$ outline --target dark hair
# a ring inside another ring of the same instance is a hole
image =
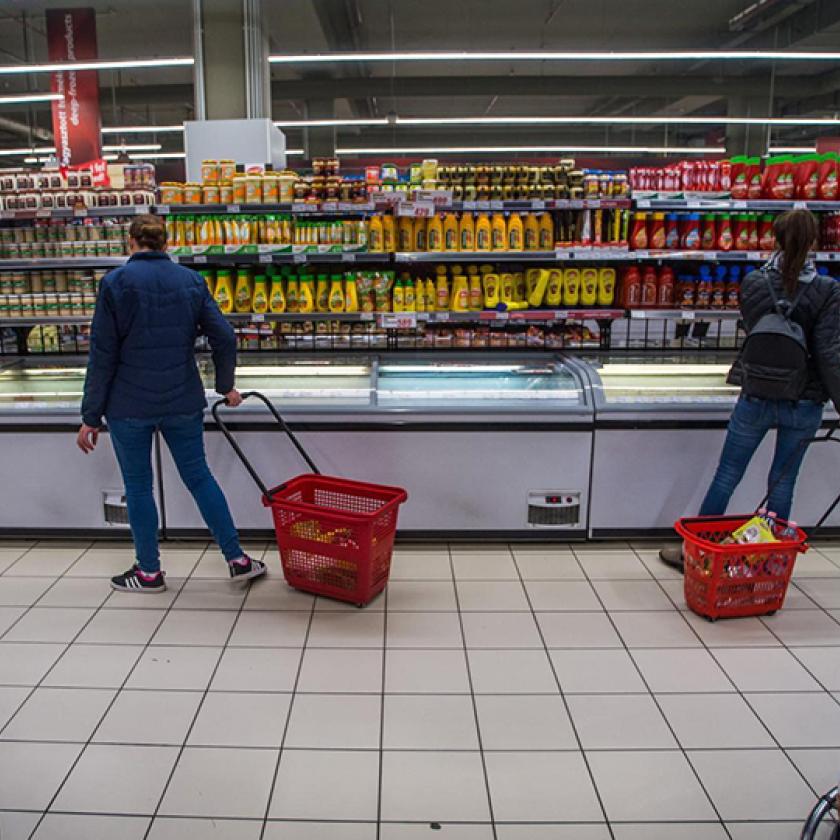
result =
[[[135,241],[139,247],[156,251],[164,250],[167,238],[166,228],[163,218],[155,215],[148,214],[138,216],[131,224],[129,228],[129,237]]]
[[[818,236],[818,226],[815,216],[807,209],[797,209],[782,213],[775,220],[773,226],[777,249],[781,254],[781,268],[785,292],[789,297],[795,294],[798,284],[798,278],[811,250],[816,243]]]

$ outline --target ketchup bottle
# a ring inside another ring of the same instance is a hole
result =
[[[740,305],[740,276],[741,270],[739,265],[734,265],[729,267],[729,275],[726,287],[726,293],[725,308],[730,309],[738,309]]]
[[[658,276],[657,285],[657,305],[661,308],[673,308],[674,304],[674,273],[670,266],[665,265],[661,268]]]
[[[748,234],[749,250],[758,250],[759,246],[758,217],[757,213],[749,214],[748,223]]]
[[[642,293],[642,282],[638,267],[634,265],[625,270],[622,277],[622,301],[625,308],[630,309],[639,307],[641,305]]]
[[[634,213],[630,239],[630,250],[644,250],[648,248],[647,217],[647,213],[641,212]]]
[[[718,219],[717,249],[721,251],[728,251],[732,250],[733,244],[733,235],[731,218],[729,214],[721,214]]]
[[[701,236],[701,248],[704,250],[715,250],[717,241],[716,218],[714,214],[705,214],[703,217],[703,222]]]
[[[680,275],[678,289],[678,303],[681,308],[693,308],[695,304],[695,296],[696,284],[694,278],[690,275]]]
[[[773,224],[774,218],[772,214],[765,214],[760,217],[758,231],[759,243],[758,241],[758,249],[768,251],[775,249],[775,236],[773,230]]]
[[[657,306],[657,279],[656,270],[653,265],[649,265],[644,268],[642,280],[642,306],[645,308],[652,308]]]
[[[678,249],[680,245],[679,218],[678,214],[674,213],[666,214],[665,221],[665,248],[674,250]]]
[[[711,309],[724,309],[726,302],[727,279],[728,270],[725,265],[717,265],[715,268],[715,276],[712,286]]]
[[[683,218],[683,222],[681,240],[681,247],[688,250],[696,250],[701,248],[700,217],[700,213],[688,213]]]

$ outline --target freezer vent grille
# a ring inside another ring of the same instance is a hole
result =
[[[105,524],[109,526],[118,527],[128,527],[128,517],[126,499],[124,493],[120,490],[107,490],[103,492],[103,511]]]
[[[533,527],[552,528],[574,528],[580,526],[580,493],[564,491],[530,493],[528,499],[528,524]]]

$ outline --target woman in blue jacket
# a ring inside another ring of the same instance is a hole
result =
[[[166,231],[162,218],[144,214],[129,226],[130,260],[103,278],[91,330],[90,352],[82,406],[82,424],[76,443],[85,454],[94,451],[104,416],[125,484],[129,521],[135,545],[137,562],[131,569],[111,579],[113,588],[134,593],[162,592],[166,587],[158,553],[158,515],[153,494],[151,451],[155,429],[163,435],[182,480],[192,495],[207,525],[227,560],[231,579],[249,580],[265,573],[265,564],[244,554],[225,497],[208,468],[203,444],[203,413],[207,403],[195,359],[195,340],[200,334],[209,338],[216,375],[216,391],[226,397],[230,406],[240,405],[241,397],[234,387],[236,346],[234,330],[223,317],[200,275],[171,261],[166,253]]]

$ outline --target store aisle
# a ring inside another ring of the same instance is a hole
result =
[[[423,837],[459,840],[624,840],[794,839],[814,800],[840,778],[840,544],[822,543],[800,560],[785,610],[772,618],[707,623],[682,609],[681,578],[658,563],[654,545],[399,546],[388,593],[363,611],[292,592],[283,583],[274,546],[249,547],[268,561],[273,577],[245,590],[232,587],[215,553],[196,543],[164,550],[170,592],[158,597],[111,593],[106,578],[131,564],[126,544],[0,542],[0,837],[74,840],[208,838],[231,840],[412,840]]]

